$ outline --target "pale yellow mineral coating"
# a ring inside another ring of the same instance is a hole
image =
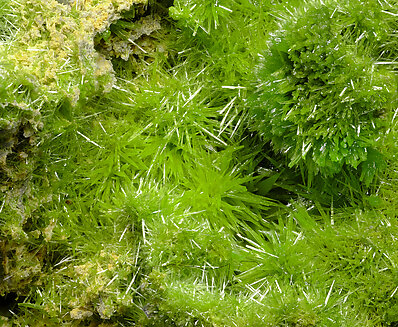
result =
[[[81,88],[86,82],[96,89],[110,90],[114,82],[114,78],[112,64],[94,49],[94,36],[105,31],[114,22],[119,19],[122,11],[128,10],[135,5],[145,5],[148,0],[77,0],[64,4],[54,0],[26,0],[19,2],[18,10],[21,14],[19,32],[15,42],[11,44],[6,53],[7,59],[15,68],[18,73],[32,80],[44,94],[51,95],[57,94],[69,97],[74,104],[81,94]]]
[[[116,286],[119,281],[119,275],[114,273],[119,270],[121,265],[133,265],[134,258],[129,255],[119,254],[111,249],[107,248],[100,251],[99,255],[95,255],[88,261],[80,265],[71,265],[63,273],[80,285],[78,289],[85,290],[77,295],[73,289],[74,295],[68,303],[71,309],[71,316],[78,318],[81,313],[82,308],[89,308],[94,301],[98,303],[98,290],[101,290],[101,305],[96,306],[95,310],[103,319],[107,319],[113,311],[113,303],[107,300],[107,295],[111,292],[118,292]]]
[[[83,308],[76,308],[70,311],[70,316],[72,319],[76,319],[79,320],[87,318],[93,315],[93,312],[85,309]]]

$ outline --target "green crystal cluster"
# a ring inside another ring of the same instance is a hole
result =
[[[310,175],[316,175],[319,171],[325,175],[334,175],[347,167],[361,170],[361,179],[369,183],[379,168],[383,166],[383,135],[389,127],[386,123],[392,116],[397,105],[397,89],[396,76],[390,67],[384,64],[380,53],[387,51],[384,46],[393,36],[395,21],[395,8],[387,2],[371,1],[365,6],[363,1],[335,2],[315,1],[296,8],[284,17],[278,29],[272,33],[267,51],[262,54],[261,66],[258,67],[258,79],[260,84],[253,100],[252,112],[258,122],[257,127],[267,141],[271,141],[274,148],[288,156],[290,167],[304,166]]]
[[[397,22],[398,6],[397,1],[237,0],[102,0],[3,0],[0,4],[0,248],[0,326],[88,326],[92,327],[141,326],[255,326],[394,326],[398,323],[397,180]]]

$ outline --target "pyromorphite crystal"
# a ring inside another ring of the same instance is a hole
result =
[[[286,154],[290,161],[290,167],[305,166],[311,175],[320,172],[327,176],[339,173],[344,167],[361,168],[362,178],[369,180],[365,175],[373,176],[376,169],[381,168],[382,156],[378,154],[378,142],[387,118],[395,108],[396,94],[396,82],[394,74],[378,63],[378,58],[373,57],[373,48],[382,47],[382,42],[375,37],[382,34],[374,24],[354,15],[352,7],[357,12],[363,5],[361,1],[353,1],[348,3],[312,1],[296,9],[295,13],[286,17],[280,24],[280,28],[271,35],[268,48],[262,55],[263,59],[258,70],[259,87],[251,106],[257,129],[262,133],[266,141],[271,141],[276,151]],[[389,18],[377,1],[370,1],[375,16]]]

